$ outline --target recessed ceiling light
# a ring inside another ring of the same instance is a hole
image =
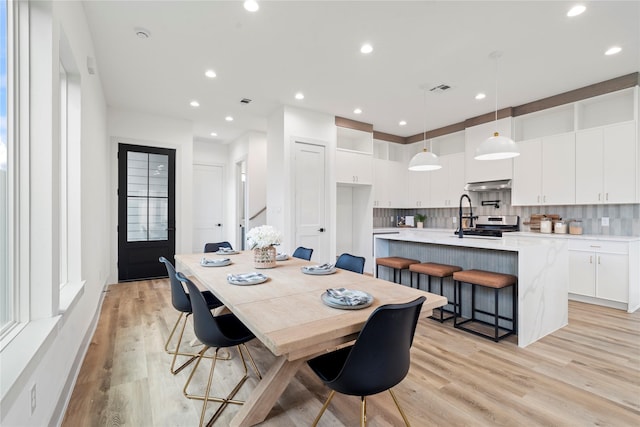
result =
[[[255,12],[259,10],[259,5],[257,1],[255,0],[246,0],[243,5],[246,10],[250,12]]]
[[[476,100],[481,100],[485,98],[486,98],[486,94],[482,93],[478,93],[475,97]]]
[[[217,76],[214,70],[208,70],[205,72],[205,76],[209,78],[215,78]]]
[[[567,16],[570,17],[574,17],[579,15],[583,13],[586,9],[587,8],[583,5],[575,5],[577,6],[573,6],[567,13]]]
[[[142,39],[146,39],[150,38],[150,31],[146,29],[140,27],[136,27],[135,29],[134,27],[134,32],[137,37]]]
[[[230,122],[234,120],[235,119],[231,116],[226,116],[225,119],[226,121]]]
[[[407,123],[405,120],[401,120],[399,123],[400,126],[404,126],[408,124]]]
[[[613,55],[618,53],[621,52],[622,48],[618,46],[614,46],[610,48],[605,52],[605,55]]]
[[[373,50],[373,49],[372,45],[366,43],[362,45],[360,49],[360,52],[364,54],[368,54],[372,52]]]
[[[197,100],[193,100],[190,102],[190,106],[195,107],[199,107],[200,105],[198,101]]]
[[[353,112],[356,114],[361,114],[362,112],[363,111],[359,108],[355,108]]]
[[[215,132],[211,132],[210,135],[214,137],[218,136],[219,135]]]
[[[304,99],[304,94],[300,92],[299,92],[295,94],[295,99],[300,100]]]

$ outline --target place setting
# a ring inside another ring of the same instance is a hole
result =
[[[370,306],[373,301],[373,296],[366,292],[358,290],[352,290],[344,288],[331,288],[333,289],[328,289],[321,295],[321,299],[324,304],[332,308],[341,309],[362,309]]]
[[[233,285],[246,286],[251,285],[255,285],[263,283],[268,280],[268,276],[262,273],[255,272],[236,274],[227,274],[227,282]]]
[[[218,258],[214,259],[203,257],[200,261],[200,265],[204,267],[221,267],[230,265],[232,262],[230,258]]]
[[[289,255],[287,253],[283,252],[278,252],[276,255],[276,261],[285,261],[289,259]]]
[[[215,254],[220,255],[234,255],[239,253],[239,251],[237,251],[231,248],[227,247],[220,247],[216,253],[215,251]]]
[[[301,271],[306,274],[315,275],[327,275],[332,274],[336,272],[336,268],[334,264],[326,263],[321,265],[305,266],[301,268]]]

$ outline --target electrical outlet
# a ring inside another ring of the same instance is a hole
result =
[[[602,217],[601,225],[607,227],[609,226],[609,217]]]
[[[31,394],[30,392],[31,398],[31,414],[33,414],[36,408],[36,384],[34,384],[31,389]]]

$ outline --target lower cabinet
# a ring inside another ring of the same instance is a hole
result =
[[[628,244],[620,242],[584,241],[569,241],[569,248],[570,276],[569,292],[573,294],[627,304],[629,300],[629,263]]]

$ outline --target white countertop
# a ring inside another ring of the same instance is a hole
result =
[[[522,237],[529,238],[552,239],[590,240],[624,242],[633,242],[640,241],[640,236],[617,236],[601,235],[585,234],[581,235],[561,234],[552,233],[548,234],[536,232],[509,232],[502,235],[509,239]],[[449,235],[454,236],[454,229],[414,228],[409,228],[390,227],[386,228],[373,228],[373,235],[392,233],[426,233],[441,236]],[[469,238],[472,239],[490,239],[490,238],[479,236],[465,236],[462,240]],[[493,238],[497,240],[500,238]]]

